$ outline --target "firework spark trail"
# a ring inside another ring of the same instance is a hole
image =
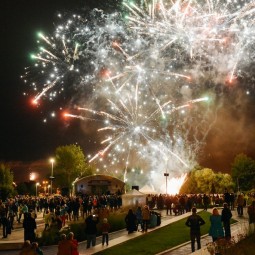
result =
[[[202,124],[207,122],[206,114],[197,114],[209,108],[203,105],[206,101],[210,102],[210,98],[205,94],[209,90],[207,86],[206,77],[215,77],[215,84],[219,82],[224,83],[227,76],[231,82],[235,77],[244,75],[243,70],[251,64],[247,59],[252,53],[250,48],[254,44],[255,36],[254,21],[255,3],[251,1],[234,2],[230,1],[206,0],[202,1],[180,0],[170,2],[161,0],[147,0],[137,4],[125,2],[123,4],[129,13],[123,20],[120,14],[115,13],[106,15],[100,10],[93,10],[88,20],[77,14],[63,24],[58,26],[54,36],[48,37],[40,33],[39,37],[45,45],[32,57],[37,61],[34,68],[39,74],[39,80],[31,83],[35,91],[41,91],[35,97],[35,101],[48,96],[53,89],[58,94],[66,91],[70,87],[79,93],[89,91],[88,96],[79,100],[78,105],[85,101],[84,106],[78,108],[81,114],[66,114],[67,117],[78,118],[85,121],[96,121],[103,124],[97,131],[106,135],[101,142],[105,147],[89,160],[92,161],[99,158],[119,164],[124,160],[125,168],[133,156],[147,160],[144,151],[155,151],[159,154],[164,150],[174,160],[188,168],[191,156],[182,152],[188,148],[192,151],[198,151],[198,147],[204,142],[205,137],[200,133],[207,134],[212,125],[203,125],[209,128],[203,131]],[[169,140],[166,147],[165,139]],[[27,76],[32,74],[27,72]]]
[[[170,8],[167,12],[161,0],[160,2],[160,8],[159,12],[161,11],[164,18],[164,22],[160,22],[157,20],[149,20],[143,15],[133,17],[129,17],[129,20],[135,24],[132,28],[141,34],[146,34],[149,38],[153,40],[153,36],[155,37],[154,41],[159,45],[162,44],[161,49],[169,48],[173,43],[177,43],[189,52],[191,57],[201,57],[200,49],[204,50],[202,55],[211,58],[211,63],[216,62],[217,64],[217,58],[220,51],[217,47],[211,44],[211,42],[224,42],[223,34],[231,31],[231,28],[236,21],[238,19],[246,17],[252,14],[254,10],[254,4],[249,4],[248,7],[244,7],[234,13],[227,13],[228,2],[224,8],[222,8],[223,3],[216,2],[216,6],[213,1],[207,1],[207,8],[203,7],[194,1],[193,0],[192,5],[190,1],[178,1],[174,4],[175,8]],[[238,40],[243,41],[249,41],[247,36],[243,39],[238,36]],[[216,51],[211,56],[211,46]],[[192,14],[188,15],[189,8],[193,11]],[[209,11],[210,12],[206,13],[205,12],[208,7]],[[129,8],[134,8],[132,4]],[[202,42],[207,42],[210,44],[205,44]],[[237,4],[236,8],[240,8]],[[245,30],[249,30],[248,26]],[[233,51],[235,50],[236,44],[234,48]],[[160,33],[160,36],[156,36]],[[174,50],[172,47],[170,50]],[[175,49],[180,49],[176,47]]]
[[[47,85],[46,86],[39,94],[35,96],[34,100],[33,100],[35,103],[39,101],[38,100],[43,96],[46,95],[47,91],[54,87],[57,81],[57,78],[56,80]]]
[[[206,101],[209,99],[205,97],[205,98],[194,99],[189,101],[185,104],[174,108],[170,112],[164,113],[163,108],[167,106],[171,101],[167,102],[161,106],[158,102],[158,107],[151,115],[144,119],[137,119],[137,108],[132,115],[124,103],[124,112],[114,103],[108,100],[117,111],[117,114],[114,115],[110,113],[103,111],[96,111],[93,109],[84,108],[80,107],[78,109],[82,111],[90,112],[94,115],[102,116],[115,122],[113,123],[109,123],[110,125],[103,128],[98,129],[98,131],[105,131],[109,130],[114,131],[114,136],[109,137],[100,143],[103,144],[109,142],[108,146],[101,152],[95,155],[90,161],[91,162],[96,159],[97,159],[99,155],[103,155],[120,140],[124,137],[129,138],[129,141],[131,141],[133,136],[134,138],[138,133],[140,137],[143,137],[147,144],[154,141],[153,137],[148,133],[153,132],[151,129],[150,121],[154,122],[155,121],[154,117],[158,115],[159,111],[165,119],[165,114],[171,114],[175,111],[185,108],[190,107],[191,104],[197,103],[202,101]],[[187,163],[171,150],[167,151],[178,160],[185,166],[188,167]],[[68,116],[77,118],[81,117],[82,120],[84,118],[79,115],[68,115]],[[139,144],[135,150],[144,145],[145,144]],[[150,127],[150,129],[147,128]]]

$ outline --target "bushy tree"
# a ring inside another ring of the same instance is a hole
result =
[[[228,174],[219,173],[215,173],[212,169],[206,168],[202,169],[194,169],[188,174],[186,182],[185,182],[181,188],[180,192],[183,193],[223,193],[223,192],[226,187],[229,191],[230,190],[232,189],[234,185],[231,176]]]
[[[13,185],[13,175],[9,167],[6,165],[2,163],[0,165],[0,197],[3,201],[4,200],[13,193],[14,190]]]
[[[55,158],[56,156],[56,165],[54,173],[56,185],[57,183],[61,188],[65,188],[69,190],[70,191],[72,187],[72,183],[78,178],[85,176],[91,175],[94,171],[93,167],[88,164],[83,152],[80,146],[74,145],[68,145],[64,146],[61,146],[56,149]]]
[[[245,191],[255,188],[255,161],[251,158],[244,154],[238,154],[235,158],[233,163],[231,167],[231,171],[232,177],[235,182],[237,186],[237,188],[240,188],[240,190]]]

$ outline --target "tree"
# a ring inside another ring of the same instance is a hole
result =
[[[9,167],[5,165],[2,163],[0,166],[0,197],[2,200],[6,200],[7,197],[12,194],[14,190],[13,185],[13,175]]]
[[[92,166],[89,165],[86,161],[86,159],[80,147],[81,146],[73,145],[68,145],[64,146],[61,146],[56,149],[56,165],[54,174],[55,176],[56,183],[60,185],[61,187],[66,189],[70,191],[72,187],[72,183],[76,180],[75,179],[83,176],[87,176],[93,174],[94,170]]]
[[[237,188],[242,190],[245,191],[249,190],[255,187],[254,185],[255,179],[255,161],[251,158],[247,156],[244,154],[238,154],[235,158],[233,163],[231,167],[232,177],[235,182],[236,182]]]
[[[231,177],[229,174],[215,173],[213,170],[208,168],[203,168],[205,169],[194,169],[189,173],[186,181],[181,188],[180,192],[183,193],[223,193],[226,187],[228,190],[232,189],[234,185]]]
[[[215,190],[216,191],[211,193],[224,193],[225,189],[229,190],[229,191],[234,189],[234,183],[232,178],[230,174],[223,173],[219,172],[220,173],[216,173],[215,176],[214,183],[213,183]]]
[[[204,168],[204,169],[196,171],[195,174],[195,178],[197,185],[198,190],[202,193],[209,193],[211,190],[215,180],[215,175],[212,169],[206,168]]]

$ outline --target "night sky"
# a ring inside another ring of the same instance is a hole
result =
[[[85,154],[95,150],[94,138],[83,133],[79,121],[73,120],[67,123],[58,117],[47,122],[47,124],[43,123],[43,114],[42,110],[31,106],[27,99],[22,93],[28,89],[19,76],[24,73],[24,67],[31,65],[30,55],[36,48],[36,34],[39,30],[49,34],[54,30],[54,22],[57,13],[63,11],[74,11],[80,8],[90,8],[106,4],[106,0],[99,1],[53,0],[1,0],[0,6],[1,52],[1,69],[0,92],[1,98],[0,103],[1,107],[0,148],[0,161],[11,163],[17,181],[25,179],[29,171],[48,171],[50,167],[48,160],[54,153],[57,146],[76,143],[82,146]],[[236,154],[243,152],[250,156],[255,156],[254,97],[253,92],[248,99],[239,91],[231,94],[224,110],[219,111],[218,118],[208,136],[206,148],[201,152],[200,162],[203,166],[212,168],[217,171],[229,172],[231,163]],[[109,6],[114,5],[114,1],[109,1]]]
[[[46,124],[42,121],[45,113],[41,110],[31,106],[28,98],[23,96],[23,92],[29,89],[19,77],[24,74],[24,68],[32,64],[30,57],[31,52],[37,51],[36,36],[37,31],[43,31],[50,34],[54,29],[54,21],[58,12],[63,10],[67,11],[76,10],[87,5],[87,8],[95,7],[90,3],[94,1],[81,1],[47,0],[43,1],[37,0],[4,0],[0,2],[1,22],[1,81],[0,92],[1,98],[0,102],[2,111],[0,134],[1,141],[0,152],[0,161],[10,163],[15,174],[21,179],[24,173],[28,177],[27,172],[36,170],[41,168],[34,165],[42,165],[42,168],[47,168],[48,160],[54,153],[57,146],[71,144],[78,142],[84,146],[88,143],[86,136],[83,141],[79,141],[80,136],[84,137],[77,121],[72,121],[71,126],[58,117]],[[33,162],[38,160],[38,163]]]

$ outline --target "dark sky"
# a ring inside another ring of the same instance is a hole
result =
[[[22,92],[27,91],[27,87],[20,78],[24,71],[25,67],[31,65],[29,57],[31,52],[37,47],[36,42],[36,34],[39,30],[50,34],[54,28],[53,23],[57,13],[63,10],[77,10],[81,7],[91,7],[93,1],[59,0],[2,0],[0,3],[0,24],[1,38],[0,42],[1,46],[1,68],[0,93],[1,97],[0,104],[1,108],[0,147],[0,161],[7,162],[19,161],[19,164],[15,163],[15,168],[19,168],[19,165],[25,164],[25,168],[31,168],[26,163],[43,159],[47,162],[48,158],[52,156],[57,146],[75,143],[82,134],[78,122],[73,121],[71,127],[58,118],[45,124],[42,122],[43,116],[40,110],[30,106],[26,96],[25,98]]]
[[[58,145],[72,143],[76,142],[81,132],[79,134],[78,122],[73,121],[71,130],[67,127],[70,125],[63,125],[63,120],[56,119],[44,125],[42,121],[44,116],[40,109],[36,109],[29,104],[28,98],[23,96],[23,92],[28,90],[28,86],[24,84],[20,77],[24,72],[24,68],[33,64],[29,58],[30,54],[37,51],[36,37],[37,31],[42,31],[46,34],[50,34],[54,29],[54,22],[58,13],[64,11],[75,12],[81,8],[92,8],[96,6],[95,1],[67,0],[4,0],[0,2],[1,8],[1,87],[0,85],[2,115],[1,126],[1,139],[0,160],[22,160],[29,161],[47,157],[52,154]],[[106,1],[96,1],[99,6]],[[108,1],[112,4],[113,1]]]
[[[42,0],[0,0],[0,6],[1,18],[0,25],[1,33],[0,48],[1,56],[0,105],[1,109],[0,144],[0,161],[7,162],[20,162],[14,165],[16,169],[22,169],[18,166],[24,164],[26,171],[33,171],[33,166],[35,161],[45,162],[46,167],[48,158],[54,155],[55,148],[59,146],[78,142],[86,153],[86,148],[93,146],[91,140],[83,134],[78,121],[73,121],[70,123],[65,123],[61,120],[57,118],[45,124],[42,121],[43,115],[39,109],[31,107],[23,93],[27,88],[20,77],[24,72],[24,67],[32,64],[29,59],[29,55],[36,47],[36,31],[43,31],[50,34],[54,28],[55,15],[63,10],[74,11],[82,7],[90,8],[102,5],[107,5],[105,0],[86,0]],[[243,103],[242,98],[239,103],[234,99],[233,107],[229,107],[227,112],[222,109],[216,122],[215,126],[209,134],[206,147],[201,158],[201,164],[219,171],[228,172],[232,161],[235,155],[241,152],[247,153],[250,156],[255,155],[255,150],[254,105],[253,100]],[[109,1],[108,8],[114,5],[114,1]],[[23,174],[17,170],[20,179]]]

